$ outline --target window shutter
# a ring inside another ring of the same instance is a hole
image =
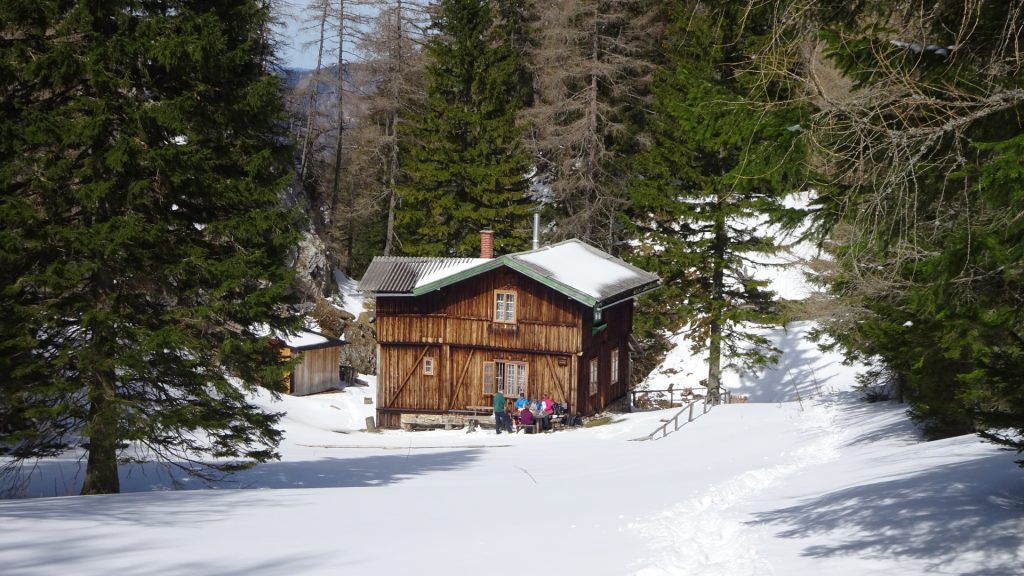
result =
[[[494,394],[494,385],[495,381],[494,374],[494,362],[484,362],[483,367],[483,380],[482,384],[483,394],[488,395]]]

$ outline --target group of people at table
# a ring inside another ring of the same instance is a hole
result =
[[[550,396],[546,394],[542,396],[540,400],[528,400],[522,392],[514,403],[508,403],[502,392],[498,390],[493,397],[493,403],[496,433],[501,434],[503,430],[513,434],[519,429],[524,429],[528,434],[533,430],[547,430],[551,428],[551,418],[554,413],[554,404]]]

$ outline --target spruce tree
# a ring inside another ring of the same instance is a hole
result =
[[[649,150],[637,160],[638,177],[630,188],[633,233],[639,241],[631,256],[637,264],[662,276],[665,287],[645,300],[640,322],[675,331],[685,327],[694,350],[707,353],[709,367],[707,386],[713,399],[718,393],[723,368],[753,369],[775,361],[779,351],[754,331],[755,325],[777,323],[780,317],[767,281],[753,277],[753,265],[784,248],[773,233],[799,220],[800,212],[786,207],[784,200],[803,183],[802,159],[793,154],[802,110],[781,105],[763,113],[755,99],[764,101],[770,97],[742,73],[753,43],[763,31],[750,26],[737,2],[712,7],[699,1],[667,4],[665,9],[670,27],[662,47],[667,65],[654,76]]]
[[[827,321],[824,328],[853,356],[880,359],[898,382],[914,416],[932,438],[978,431],[985,437],[1019,451],[1024,450],[1024,378],[1024,311],[1020,296],[1024,291],[1024,239],[1021,155],[1024,150],[1024,98],[1019,18],[1022,1],[926,2],[907,6],[873,0],[846,5],[838,12],[830,2],[781,2],[776,18],[784,29],[761,62],[781,64],[785,74],[803,74],[810,89],[807,96],[825,104],[808,127],[819,149],[813,156],[829,179],[818,216],[824,245],[837,262],[834,272],[823,278],[848,312]],[[809,35],[824,42],[820,51],[806,51]]]
[[[118,462],[157,459],[203,475],[241,463],[273,459],[280,434],[273,426],[280,415],[264,413],[249,402],[244,392],[258,386],[280,391],[286,365],[273,345],[270,332],[295,326],[283,308],[293,275],[284,263],[297,240],[291,213],[280,206],[279,195],[291,178],[278,81],[263,68],[271,58],[264,35],[269,17],[264,1],[111,0],[72,2],[33,0],[0,4],[4,40],[0,45],[0,248],[0,374],[0,443],[13,458],[7,471],[25,461],[80,445],[88,454],[82,493],[118,492]],[[203,464],[205,455],[221,459],[218,464]]]
[[[525,58],[512,32],[521,29],[515,21],[522,13],[504,5],[504,0],[440,0],[432,26],[434,33],[427,45],[427,99],[423,112],[410,119],[411,126],[402,145],[401,164],[406,176],[399,187],[400,204],[397,209],[395,226],[400,252],[412,255],[476,255],[479,245],[479,229],[494,230],[496,251],[514,251],[527,247],[530,207],[526,194],[530,167],[522,145],[522,130],[516,119],[529,91],[523,84]]]

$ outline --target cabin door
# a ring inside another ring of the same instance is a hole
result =
[[[545,356],[543,375],[542,379],[539,383],[542,390],[550,394],[554,402],[566,404],[571,410],[576,404],[575,387],[571,369],[571,358],[567,356]]]

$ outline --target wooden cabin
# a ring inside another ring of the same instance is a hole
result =
[[[298,396],[313,394],[343,387],[340,365],[340,354],[345,342],[313,331],[303,330],[294,335],[281,338],[282,353],[286,358],[301,354],[301,360],[287,378],[287,393]]]
[[[378,427],[399,428],[403,415],[441,415],[489,405],[497,389],[512,401],[522,392],[532,400],[549,393],[554,401],[567,404],[570,414],[592,415],[628,393],[629,345],[635,297],[658,286],[659,278],[575,239],[525,252],[489,258],[490,238],[484,233],[481,258],[376,257],[360,283],[360,290],[375,295],[378,350]]]

